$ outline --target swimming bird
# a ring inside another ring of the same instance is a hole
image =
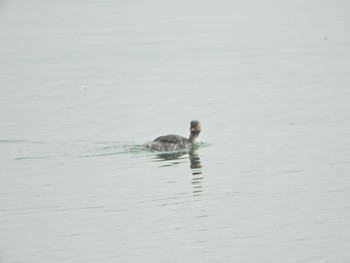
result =
[[[193,120],[190,123],[190,133],[189,138],[186,138],[182,136],[172,134],[158,137],[151,142],[146,145],[146,147],[147,147],[154,151],[164,152],[167,151],[173,151],[182,150],[190,147],[199,143],[198,137],[201,131],[201,125],[199,121]]]

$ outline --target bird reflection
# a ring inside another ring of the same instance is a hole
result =
[[[198,151],[198,147],[194,148],[193,148],[189,151],[190,165],[191,170],[192,174],[192,179],[193,195],[195,196],[199,196],[203,194],[203,181],[204,177],[202,175],[202,166]]]
[[[192,175],[192,179],[191,183],[193,188],[193,196],[199,196],[203,194],[203,180],[204,178],[202,174],[202,166],[198,151],[199,151],[198,147],[193,147],[186,151],[177,152],[161,153],[156,155],[157,157],[154,161],[166,162],[160,166],[163,167],[172,166],[178,164],[183,163],[183,161],[187,159],[187,153],[190,161],[190,167]]]

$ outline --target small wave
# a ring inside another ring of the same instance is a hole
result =
[[[9,157],[14,160],[29,160],[42,159],[65,158],[76,158],[101,157],[129,153],[134,146],[134,144],[122,142],[89,142],[85,141],[43,142],[35,142],[24,140],[1,140],[0,143],[7,143],[12,151],[13,156]],[[10,143],[23,143],[22,145],[13,147]]]
[[[10,159],[17,160],[29,160],[42,159],[65,158],[84,158],[105,157],[124,154],[132,154],[132,158],[149,155],[153,161],[157,162],[164,161],[176,160],[181,162],[193,149],[200,147],[206,147],[210,144],[205,143],[201,143],[201,145],[187,149],[170,152],[156,152],[152,151],[143,144],[138,144],[130,142],[111,141],[95,142],[82,141],[48,142],[37,142],[25,140],[0,140],[0,143],[24,143],[19,148],[15,147],[18,152]]]
[[[31,157],[18,157],[13,159],[16,160],[26,160],[41,159],[49,159],[53,157],[47,156],[33,156]]]
[[[0,143],[43,143],[39,141],[31,141],[23,139],[0,139]]]

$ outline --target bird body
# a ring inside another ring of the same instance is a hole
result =
[[[182,150],[190,147],[198,143],[198,138],[199,134],[201,131],[201,126],[199,122],[197,121],[191,121],[190,128],[190,134],[189,138],[186,138],[182,136],[172,134],[158,137],[151,142],[146,145],[149,148],[154,151],[164,152],[165,151],[173,151]]]

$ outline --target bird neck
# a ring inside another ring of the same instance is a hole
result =
[[[192,143],[197,143],[198,142],[198,138],[199,134],[198,132],[197,134],[191,133],[189,137],[189,141]]]

